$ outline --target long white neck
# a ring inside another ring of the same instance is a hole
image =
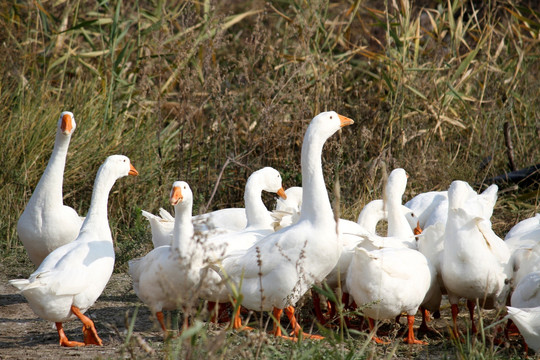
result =
[[[302,203],[300,221],[305,220],[309,220],[315,223],[322,222],[335,222],[324,179],[321,158],[323,146],[326,140],[315,132],[313,127],[308,127],[303,142],[301,157],[303,199]]]
[[[88,231],[91,229],[100,229],[104,235],[106,231],[112,239],[108,222],[108,199],[110,191],[118,178],[112,175],[108,169],[102,165],[98,171],[94,184],[90,206],[84,222],[81,228],[81,232]]]
[[[63,176],[68,149],[70,141],[71,135],[64,136],[59,129],[56,134],[54,148],[46,168],[31,197],[29,204],[41,203],[45,207],[59,207],[63,205],[63,197],[62,192],[63,180]]]
[[[173,234],[173,238],[171,246],[173,250],[177,251],[183,257],[190,256],[190,250],[192,246],[194,231],[192,220],[192,200],[186,200],[175,206],[175,217]]]
[[[376,227],[379,221],[387,218],[386,210],[385,212],[384,207],[384,202],[382,199],[378,199],[372,201],[365,205],[359,215],[357,222],[358,224],[368,231],[375,234],[376,232]]]
[[[258,184],[256,177],[251,176],[248,180],[245,189],[244,198],[247,221],[246,227],[267,227],[271,226],[273,220],[264,203],[261,198],[262,188],[256,184]]]
[[[402,193],[397,193],[391,192],[386,196],[386,203],[388,220],[388,236],[397,237],[407,237],[414,236],[413,230],[411,228],[401,209],[402,203]]]

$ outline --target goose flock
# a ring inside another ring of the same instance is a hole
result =
[[[228,208],[193,217],[193,191],[185,181],[174,181],[168,200],[174,208],[174,216],[161,208],[158,215],[143,211],[150,224],[154,249],[144,256],[128,263],[134,291],[156,317],[165,336],[169,335],[163,311],[182,309],[186,315],[203,300],[217,313],[233,304],[232,329],[252,329],[242,322],[240,307],[255,311],[271,311],[274,319],[273,335],[295,340],[299,338],[322,339],[321,335],[304,333],[295,316],[295,305],[312,287],[324,283],[341,297],[346,308],[359,307],[373,333],[373,340],[382,344],[374,322],[406,316],[408,331],[404,341],[409,344],[427,344],[415,338],[413,326],[416,313],[421,309],[423,330],[427,330],[430,312],[438,313],[444,298],[449,300],[453,322],[452,335],[459,338],[457,321],[459,299],[465,300],[470,314],[472,334],[478,331],[474,318],[475,306],[507,310],[506,318],[513,321],[530,347],[537,352],[540,346],[540,214],[516,224],[503,240],[494,233],[490,221],[497,198],[497,185],[492,185],[479,194],[465,181],[453,181],[447,191],[421,193],[403,205],[408,175],[403,168],[394,169],[387,179],[383,197],[366,204],[355,222],[334,217],[324,179],[321,156],[326,140],[343,127],[353,124],[353,120],[331,111],[321,113],[312,119],[305,133],[301,155],[302,186],[284,190],[280,173],[269,167],[253,172],[245,185],[245,208]],[[19,289],[37,316],[55,323],[62,346],[103,345],[92,320],[84,314],[100,296],[113,271],[115,255],[107,213],[107,203],[110,191],[118,178],[139,174],[125,155],[108,156],[97,172],[89,210],[84,219],[62,201],[63,175],[69,142],[77,126],[72,112],[63,112],[58,121],[55,145],[48,164],[17,224],[18,235],[36,269],[28,279],[9,280],[11,284]],[[315,315],[321,324],[330,323],[337,304],[328,303],[324,312],[317,292],[312,291]],[[83,323],[83,342],[68,340],[61,324],[76,317]],[[261,198],[262,191],[278,194],[275,210],[268,210]],[[283,334],[280,319],[285,312],[292,330],[290,334]],[[387,234],[377,233],[377,223],[387,220]],[[183,330],[189,327],[189,316],[184,316]]]

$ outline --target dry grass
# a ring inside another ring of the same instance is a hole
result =
[[[502,125],[509,122],[518,169],[539,162],[540,105],[536,91],[539,83],[539,7],[534,1],[494,0],[485,2],[463,1],[314,1],[286,0],[270,2],[202,1],[167,2],[155,1],[79,2],[63,1],[19,2],[11,0],[0,3],[0,63],[0,140],[3,150],[0,154],[0,195],[4,205],[0,211],[0,254],[7,261],[29,265],[15,231],[16,222],[48,161],[54,139],[54,124],[61,110],[73,110],[78,124],[70,146],[64,181],[65,202],[83,214],[87,210],[95,171],[108,154],[127,154],[141,174],[137,179],[117,183],[109,200],[110,219],[118,250],[117,271],[126,271],[126,261],[150,250],[149,231],[138,209],[153,211],[166,204],[166,195],[173,180],[181,179],[190,183],[195,195],[195,213],[242,204],[244,184],[251,171],[270,165],[281,171],[285,187],[301,185],[299,161],[302,137],[310,119],[320,111],[335,110],[357,121],[327,142],[323,163],[329,191],[339,178],[341,217],[355,219],[363,204],[381,195],[385,174],[395,167],[403,167],[411,174],[405,200],[422,191],[446,189],[453,179],[464,179],[478,188],[486,179],[509,170]],[[538,212],[538,186],[503,192],[492,218],[497,232],[502,235],[515,223]]]

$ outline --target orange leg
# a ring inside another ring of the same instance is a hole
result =
[[[297,341],[298,337],[297,336],[291,337],[282,334],[281,326],[280,323],[280,319],[282,315],[283,311],[283,309],[275,308],[274,306],[272,314],[275,320],[274,325],[273,333],[275,336],[283,338],[288,340]],[[294,326],[298,327],[297,323],[293,324],[295,325],[291,324],[294,328]],[[292,335],[294,334],[294,330],[291,334]]]
[[[165,327],[164,315],[162,311],[158,311],[160,312],[156,312],[156,316],[158,320],[164,333],[166,334],[167,332],[166,325]]]
[[[415,320],[414,315],[407,315],[408,329],[408,333],[407,337],[403,340],[408,344],[414,344],[427,345],[427,342],[415,339],[413,327],[414,323]]]
[[[475,325],[474,318],[474,316],[475,302],[471,300],[467,300],[467,305],[469,312],[470,317],[472,324],[472,334],[476,334],[477,333],[477,329]]]
[[[295,311],[293,306],[289,306],[284,309],[285,313],[289,320],[294,331],[290,334],[294,336],[294,337],[298,338],[301,330],[300,326],[296,320],[295,315]],[[319,335],[311,335],[313,334],[302,333],[302,336],[309,339],[320,340],[325,338]]]
[[[430,312],[422,306],[421,305],[420,309],[422,316],[422,322],[418,330],[425,333],[436,332],[428,326],[428,322],[430,322]]]
[[[272,313],[275,320],[274,321],[273,334],[278,337],[283,337],[289,339],[291,339],[289,337],[285,336],[282,335],[282,332],[280,324],[280,319],[284,310],[280,309],[274,307]]]
[[[56,326],[60,340],[60,345],[66,347],[72,347],[85,346],[85,343],[74,341],[69,341],[63,329],[62,323],[60,322],[55,322]]]
[[[283,309],[281,309],[274,307],[272,313],[274,318],[274,322],[273,333],[275,336],[283,338],[289,340],[296,341],[298,337],[290,337],[282,334],[281,326],[280,325],[280,321],[283,311]]]
[[[102,346],[102,341],[99,337],[95,328],[94,322],[89,318],[82,314],[80,310],[76,306],[71,306],[71,310],[83,323],[83,327],[84,343],[87,345],[92,344]]]
[[[243,326],[242,323],[240,316],[240,307],[241,309],[240,305],[235,311],[233,315],[233,329],[240,330],[253,330],[253,328],[248,326]]]
[[[430,313],[426,308],[422,307],[421,308],[423,319],[426,323],[426,324],[431,321],[430,317]]]
[[[233,329],[239,329],[243,326],[242,325],[241,319],[239,314],[240,310],[239,306],[235,311],[233,317]]]
[[[373,340],[378,344],[390,344],[390,342],[383,341],[383,340],[376,336],[376,331],[373,329],[375,328],[374,321],[372,318],[368,318],[368,320],[370,331],[373,331],[374,333]]]
[[[293,330],[290,335],[295,335],[293,336],[298,337],[301,330],[302,330],[296,319],[294,312],[295,312],[294,307],[290,306],[284,309],[285,313],[288,318],[290,323]]]

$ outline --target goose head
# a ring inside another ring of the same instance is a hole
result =
[[[316,127],[318,132],[322,136],[327,138],[334,134],[338,130],[343,127],[353,124],[354,122],[353,120],[344,116],[340,115],[334,111],[329,111],[327,112],[322,112],[312,119],[310,126]]]
[[[111,178],[117,179],[128,175],[133,176],[137,176],[138,172],[131,163],[129,157],[122,155],[110,155],[106,160],[102,166],[102,169],[106,170],[110,174]]]
[[[451,184],[448,190],[449,209],[453,209],[462,208],[465,204],[471,197],[471,196],[474,191],[467,182],[458,180],[454,180]]]
[[[71,135],[76,128],[76,124],[75,119],[73,113],[68,111],[63,111],[60,115],[58,122],[58,128],[61,133],[66,136],[67,136]]]
[[[256,171],[250,176],[251,181],[258,182],[263,190],[267,192],[277,193],[282,199],[287,199],[287,196],[282,186],[282,179],[280,173],[275,169],[271,167],[266,167]]]
[[[467,182],[458,180],[452,182],[448,190],[448,198],[449,212],[460,213],[471,218],[483,219],[486,212],[485,207],[479,199],[478,195]]]
[[[174,206],[175,209],[192,205],[193,201],[193,196],[192,191],[187,183],[183,181],[175,181],[172,186],[172,187],[169,199],[170,204]]]
[[[419,221],[419,217],[415,215],[415,214],[412,210],[408,209],[404,206],[402,206],[402,210],[403,214],[405,217],[411,228],[411,229],[415,229],[416,227],[420,228]]]
[[[389,176],[387,182],[385,189],[385,194],[386,200],[393,199],[399,199],[401,203],[401,200],[403,195],[406,189],[407,181],[408,176],[405,170],[401,168],[397,168],[392,171]]]

